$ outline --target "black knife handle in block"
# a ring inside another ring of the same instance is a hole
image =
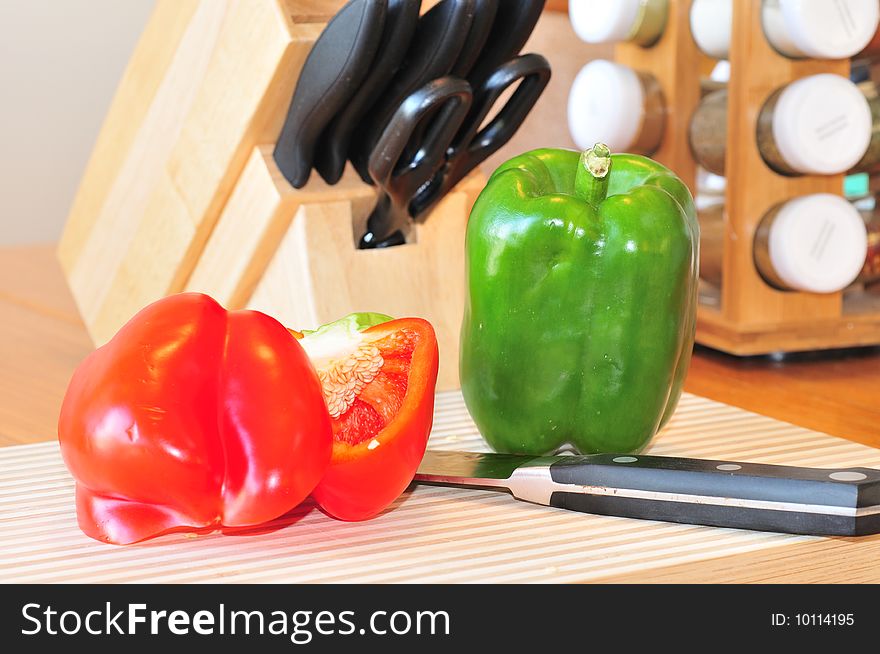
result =
[[[377,101],[370,107],[358,129],[358,134],[352,136],[348,158],[366,183],[372,183],[369,164],[377,143],[394,115],[412,93],[435,79],[448,75],[455,63],[467,38],[476,9],[477,0],[442,0],[419,18],[411,44],[398,71],[388,82]]]
[[[410,46],[419,16],[420,0],[389,0],[387,14],[378,50],[370,66],[369,71],[353,95],[325,129],[316,148],[314,167],[328,184],[336,184],[342,177],[354,132],[360,127],[369,109],[380,97],[402,64],[406,53]]]
[[[497,12],[499,0],[479,0],[475,6],[476,12],[473,18],[467,38],[449,75],[466,78],[481,55],[491,31]]]
[[[283,175],[294,188],[301,188],[307,183],[312,169],[316,145],[324,129],[355,93],[366,75],[378,49],[387,10],[387,0],[350,0],[330,21],[313,46],[303,66],[283,125],[273,153],[276,164]]]
[[[802,534],[855,536],[880,532],[880,470],[866,468],[820,469],[749,463],[635,455],[603,455],[563,457],[549,467],[554,484],[550,504],[556,507],[598,514],[707,525]],[[572,491],[560,488],[559,484],[573,486]]]

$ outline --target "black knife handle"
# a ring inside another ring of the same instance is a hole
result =
[[[351,138],[349,158],[355,169],[366,183],[372,183],[369,168],[369,162],[377,143],[394,115],[410,94],[435,79],[448,75],[455,64],[468,35],[475,12],[477,0],[442,0],[419,18],[411,44],[398,71],[383,90],[380,97],[370,108],[356,134]]]
[[[283,175],[294,188],[302,188],[308,181],[312,168],[316,145],[323,130],[354,94],[367,73],[378,48],[387,11],[387,0],[351,0],[332,18],[313,46],[303,66],[273,153],[276,164]]]
[[[497,12],[499,0],[481,0],[475,5],[476,12],[473,18],[467,38],[449,75],[466,78],[481,55],[491,31]]]
[[[555,485],[549,502],[551,506],[590,513],[685,523],[813,535],[862,535],[880,532],[880,470],[868,468],[820,469],[750,463],[636,455],[599,455],[563,457],[550,465],[550,476]],[[571,491],[559,488],[559,484],[573,486]]]
[[[314,167],[328,184],[335,184],[342,178],[353,135],[360,126],[369,109],[381,96],[389,82],[398,71],[410,46],[419,16],[420,0],[389,0],[387,14],[379,47],[368,73],[358,87],[355,93],[327,126],[321,136],[315,155]]]

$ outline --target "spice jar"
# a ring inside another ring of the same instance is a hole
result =
[[[764,0],[761,9],[762,28],[770,45],[782,55],[792,58],[841,59],[857,55],[864,56],[880,49],[880,38],[876,37],[880,14],[876,0]],[[732,26],[732,0],[693,0],[690,13],[691,32],[698,47],[711,58],[725,59],[729,57]]]
[[[872,127],[871,110],[867,100],[858,87],[847,78],[832,74],[819,74],[799,79],[773,93],[764,104],[758,117],[757,128],[758,147],[766,163],[781,174],[836,174],[848,171],[862,159],[870,143]]]
[[[732,15],[732,0],[693,0],[689,17],[691,33],[698,48],[709,57],[720,59],[728,59],[731,39]]]
[[[756,270],[768,285],[780,290],[820,293],[831,293],[841,290],[854,282],[865,264],[868,251],[868,240],[865,222],[854,206],[843,198],[833,194],[820,193],[797,197],[773,207],[761,220],[755,232],[753,242],[753,257]],[[701,276],[712,283],[719,284],[721,275],[720,255],[723,239],[723,211],[714,207],[712,211],[700,211],[701,239]]]
[[[863,49],[870,42],[880,23],[880,7],[876,0],[763,0],[761,12],[762,27],[768,41],[780,54],[792,58],[842,59],[851,57]]]
[[[756,128],[757,145],[763,159],[770,168],[781,174],[790,175],[816,174],[827,175],[847,172],[864,158],[872,138],[872,111],[868,101],[858,87],[845,77],[831,74],[820,74],[799,79],[771,94],[759,113]],[[690,146],[697,162],[715,174],[723,175],[725,151],[727,143],[727,90],[706,94],[691,118],[689,129]]]
[[[570,132],[575,143],[582,149],[586,149],[598,142],[606,143],[613,151],[622,152],[626,151],[649,155],[656,151],[662,141],[665,119],[665,101],[658,81],[649,73],[634,70],[624,65],[604,60],[594,60],[583,67],[574,80],[568,97],[568,119]]]
[[[575,32],[582,40],[591,43],[609,43],[629,41],[645,47],[651,46],[660,38],[666,25],[668,14],[668,0],[574,0],[569,3],[569,17]]]

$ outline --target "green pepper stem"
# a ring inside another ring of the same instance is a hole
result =
[[[581,154],[576,174],[574,187],[576,195],[590,204],[593,208],[597,208],[607,196],[612,160],[610,150],[605,144],[598,143]]]

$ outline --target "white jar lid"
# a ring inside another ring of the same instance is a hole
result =
[[[637,74],[630,67],[605,60],[594,60],[582,68],[573,82],[568,98],[568,118],[570,133],[577,146],[583,150],[591,147],[598,142],[605,143],[613,151],[624,152],[637,140],[644,116],[644,92]]]
[[[819,293],[829,293],[843,289],[855,280],[862,268],[867,254],[867,233],[864,221],[851,203],[837,195],[822,193],[799,197],[786,202],[779,210],[772,224],[768,239],[768,253],[775,272],[786,285],[795,290]]]
[[[776,0],[781,11],[785,34],[781,40],[787,39],[802,56],[827,59],[849,58],[859,52],[870,42],[880,23],[880,4],[875,0]],[[784,54],[797,55],[781,45]],[[771,3],[765,3],[765,12]],[[773,33],[767,35],[773,40]]]
[[[720,60],[715,63],[709,77],[711,81],[718,82],[729,83],[730,77],[730,64],[729,60]]]
[[[729,55],[732,25],[732,0],[693,0],[690,12],[690,23],[692,35],[699,49],[712,58],[721,59],[728,59]]]
[[[797,80],[784,88],[777,99],[772,119],[773,136],[780,154],[793,170],[805,174],[837,174],[849,170],[863,157],[870,143],[872,128],[871,110],[867,100],[855,84],[846,78],[835,74],[818,74]]]
[[[639,18],[642,3],[638,0],[574,0],[569,2],[569,17],[575,32],[580,39],[589,43],[607,43],[624,41],[630,38]]]

